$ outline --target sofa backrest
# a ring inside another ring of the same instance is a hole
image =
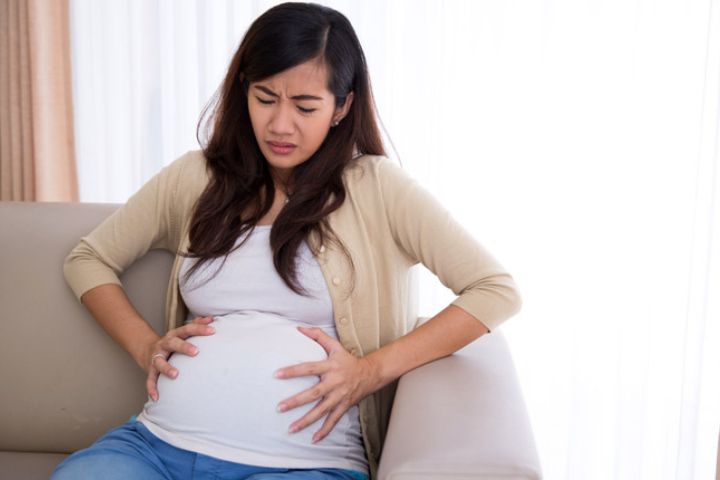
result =
[[[20,451],[71,452],[89,445],[107,430],[122,423],[140,411],[147,397],[144,388],[144,374],[127,353],[106,334],[72,292],[64,280],[62,268],[65,257],[81,238],[119,207],[119,204],[43,202],[0,202],[0,380],[0,450]],[[133,264],[120,278],[133,305],[158,333],[162,332],[165,297],[173,256],[167,251],[154,250]]]

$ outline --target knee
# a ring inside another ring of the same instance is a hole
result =
[[[68,457],[57,466],[50,477],[50,480],[63,480],[76,479],[78,480],[89,479],[103,473],[100,468],[103,464],[102,460],[97,458],[97,456],[93,457],[83,456],[84,457],[77,456],[82,452],[76,452]]]
[[[78,451],[67,458],[57,466],[49,480],[88,480],[101,478],[105,480],[124,480],[134,478],[139,478],[151,480],[163,480],[167,478],[152,465],[139,459],[134,458],[122,453],[105,452],[96,454],[84,451]]]

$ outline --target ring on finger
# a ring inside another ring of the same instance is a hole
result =
[[[162,353],[156,353],[152,355],[151,360],[151,364],[154,364],[154,360],[156,357],[160,357],[164,359],[165,359],[165,355]]]

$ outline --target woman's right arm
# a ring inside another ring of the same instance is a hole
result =
[[[169,331],[161,338],[140,315],[127,297],[119,277],[122,272],[150,249],[159,248],[175,252],[179,241],[179,223],[188,209],[187,202],[193,198],[192,185],[186,179],[196,177],[198,168],[203,165],[194,153],[188,152],[156,174],[120,207],[84,237],[66,258],[63,268],[65,279],[79,300],[108,334],[121,346],[148,375],[148,393],[156,399],[155,385],[159,372],[174,379],[178,372],[166,361],[172,352],[192,354],[192,346],[183,339],[196,334],[207,334],[207,325],[212,319],[198,317],[191,323]],[[193,167],[186,176],[183,172],[188,165]],[[179,198],[178,191],[186,194]],[[162,355],[153,358],[155,352]]]
[[[127,351],[138,365],[147,373],[150,366],[153,345],[161,338],[140,315],[130,301],[122,287],[116,284],[104,284],[93,288],[84,293],[80,300],[100,325],[123,349]]]
[[[140,315],[130,301],[122,287],[116,284],[104,284],[90,289],[81,296],[81,301],[100,325],[122,348],[126,350],[147,375],[146,388],[149,395],[156,401],[159,397],[156,386],[159,373],[174,379],[179,372],[166,361],[170,354],[176,352],[191,356],[197,355],[199,349],[185,339],[193,336],[214,334],[214,329],[207,325],[213,321],[212,317],[196,317],[192,322],[170,331],[161,338]],[[162,354],[154,359],[154,354]]]

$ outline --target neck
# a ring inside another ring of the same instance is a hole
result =
[[[278,172],[271,168],[271,175],[273,179],[275,188],[278,191],[282,192],[285,196],[289,196],[288,191],[290,190],[289,186],[289,182],[291,171],[285,172]]]

